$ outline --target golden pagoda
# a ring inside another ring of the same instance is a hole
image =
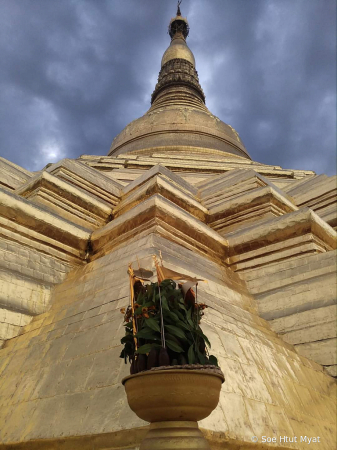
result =
[[[202,327],[209,338],[225,377],[218,406],[210,416],[199,424],[212,449],[307,448],[308,444],[320,450],[332,450],[336,444],[336,406],[335,402],[336,352],[336,178],[304,170],[290,170],[257,162],[251,159],[237,132],[208,111],[199,81],[194,57],[186,42],[190,26],[179,9],[169,25],[170,45],[164,53],[150,108],[142,117],[130,123],[113,141],[108,156],[83,155],[76,160],[64,159],[34,174],[0,157],[0,284],[0,449],[39,449],[88,450],[137,449],[149,426],[129,409],[121,379],[129,373],[129,367],[119,358],[124,330],[120,309],[129,305],[128,263],[133,262],[147,268],[154,267],[153,255],[161,256],[166,268],[205,280],[198,285],[198,296],[207,306]]]

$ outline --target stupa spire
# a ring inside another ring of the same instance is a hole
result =
[[[172,18],[169,25],[169,29],[168,31],[171,38],[172,39],[183,38],[185,41],[189,33],[189,25],[187,19],[183,17],[182,16],[180,8],[181,1],[178,1],[176,17]]]
[[[150,109],[143,116],[129,124],[114,140],[111,146],[109,155],[118,155],[124,153],[150,154],[158,152],[185,152],[189,155],[194,152],[213,152],[217,154],[223,152],[250,158],[236,131],[211,113],[205,105],[205,97],[199,81],[193,54],[186,42],[189,30],[188,20],[181,15],[179,0],[175,16],[170,21],[168,30],[171,41],[163,56],[157,83],[152,95]]]
[[[180,7],[181,1],[178,1],[176,16],[171,19],[169,24],[168,31],[171,38],[171,44],[164,53],[161,63],[161,70],[158,78],[158,82],[152,95],[151,102],[153,106],[163,106],[166,102],[184,104],[204,108],[205,98],[203,91],[199,83],[198,75],[195,69],[195,60],[192,52],[185,41],[189,33],[189,26],[187,18],[182,17]]]
[[[181,16],[180,5],[182,2],[182,0],[178,0],[177,5],[177,16]]]

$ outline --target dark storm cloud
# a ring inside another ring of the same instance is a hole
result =
[[[75,158],[82,154],[107,155],[113,137],[128,123],[146,112],[160,67],[160,59],[169,42],[166,26],[175,12],[176,2],[152,0],[57,0],[0,0],[0,49],[2,57],[0,69],[0,155],[31,170],[38,170],[48,163],[66,157]],[[207,105],[211,111],[238,131],[253,159],[268,164],[280,165],[285,168],[310,169],[331,174],[334,170],[335,148],[335,0],[211,0],[183,0],[182,13],[188,17],[191,29],[188,43],[195,55],[201,83],[205,92]]]

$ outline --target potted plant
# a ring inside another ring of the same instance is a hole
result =
[[[124,311],[125,335],[121,341],[124,347],[120,356],[131,363],[130,370],[131,375],[123,379],[129,406],[140,418],[151,423],[149,432],[141,445],[141,450],[183,448],[194,449],[210,449],[207,442],[198,428],[197,422],[208,416],[217,405],[224,377],[217,364],[217,359],[208,352],[211,344],[200,328],[200,322],[206,305],[197,302],[197,294],[190,288],[197,283],[191,281],[182,286],[171,279],[166,279],[153,283],[145,284],[143,280],[135,277],[133,271],[129,269],[131,291],[131,305]]]

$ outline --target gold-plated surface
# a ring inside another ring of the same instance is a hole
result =
[[[315,172],[306,170],[286,169],[273,165],[268,165],[253,161],[243,157],[222,151],[205,147],[201,148],[192,147],[192,145],[186,146],[182,149],[178,144],[165,147],[163,145],[163,152],[160,151],[161,147],[157,148],[148,147],[146,152],[139,151],[113,156],[82,155],[80,159],[87,165],[100,171],[110,178],[119,182],[124,186],[146,171],[159,163],[163,165],[174,172],[179,172],[184,179],[190,180],[191,184],[196,185],[211,179],[218,175],[238,169],[252,169],[262,176],[266,177],[276,185],[282,189],[301,180],[305,182],[307,177],[315,177]]]
[[[243,253],[250,250],[254,250],[276,243],[281,240],[285,241],[296,236],[310,234],[316,236],[322,245],[322,250],[331,250],[336,249],[337,243],[336,232],[328,225],[315,213],[306,207],[299,210],[291,212],[266,222],[250,227],[236,231],[227,235],[231,247],[230,254]]]
[[[180,242],[182,246],[187,246],[208,255],[212,258],[220,259],[226,259],[228,252],[226,239],[210,228],[192,215],[160,195],[154,194],[129,210],[105,226],[93,232],[91,236],[91,244],[93,252],[93,258],[97,258],[110,251],[124,240],[127,241],[137,236],[140,232],[147,233],[155,231],[159,232],[158,227],[165,233],[169,234],[172,241]]]
[[[337,227],[337,207],[336,203],[337,193],[337,176],[328,177],[325,175],[319,175],[321,176],[312,177],[308,180],[301,180],[296,183],[286,186],[285,191],[292,196],[295,204],[300,207],[307,206],[313,210],[331,226],[336,229]]]
[[[198,421],[204,419],[214,410],[218,403],[221,386],[224,380],[221,375],[201,370],[185,370],[171,369],[173,370],[153,371],[148,371],[126,377],[122,382],[124,384],[130,408],[142,419],[149,422],[176,421]]]
[[[122,193],[123,197],[129,194],[134,190],[150,179],[155,175],[161,175],[168,180],[185,193],[193,198],[197,195],[198,189],[185,180],[180,176],[169,170],[163,165],[157,164],[149,170],[143,173],[137,177],[134,181],[130,183],[122,189]]]
[[[199,423],[213,450],[253,448],[252,436],[274,436],[281,447],[280,436],[298,436],[290,448],[307,449],[309,443],[300,441],[300,436],[320,436],[319,450],[331,450],[336,444],[336,422],[335,381],[331,376],[337,376],[335,309],[336,289],[336,235],[330,225],[336,227],[336,179],[305,170],[285,169],[251,160],[235,130],[208,112],[191,55],[184,43],[183,54],[179,50],[179,37],[176,33],[176,57],[163,65],[149,111],[141,118],[131,123],[113,142],[110,156],[81,156],[78,161],[66,159],[48,167],[32,180],[33,174],[0,157],[0,297],[0,449],[138,449],[147,425],[130,410],[121,381],[129,370],[119,358],[123,328],[119,309],[128,305],[127,265],[138,259],[143,267],[151,267],[153,254],[162,253],[166,267],[208,281],[198,286],[198,298],[209,305],[203,321],[203,330],[210,340],[226,378],[220,394],[220,402],[210,416]],[[190,440],[197,427],[180,422],[165,445],[184,429]],[[162,424],[151,428],[157,437],[166,435]]]
[[[184,59],[188,61],[195,67],[195,59],[193,54],[187,45],[185,39],[179,38],[181,39],[173,39],[170,45],[164,53],[161,62],[161,66],[162,66],[172,59]]]
[[[196,422],[186,421],[172,421],[168,422],[155,422],[150,425],[150,429],[144,440],[142,442],[140,446],[140,450],[178,450],[176,449],[185,450],[210,450],[211,448],[200,430]]]
[[[134,182],[129,184],[122,192],[123,193],[121,201],[117,207],[112,211],[115,218],[126,212],[141,202],[155,194],[159,194],[179,206],[183,209],[202,221],[206,223],[206,218],[208,211],[196,198],[198,191],[195,187],[186,182],[179,176],[174,174],[161,165],[156,165],[142,176],[138,177]]]
[[[152,95],[152,106],[145,115],[127,125],[121,133],[113,140],[109,154],[115,156],[126,153],[140,152],[145,153],[149,151],[153,153],[159,149],[163,152],[171,152],[173,147],[180,152],[190,148],[197,150],[205,148],[236,155],[249,159],[251,159],[236,131],[211,113],[205,106],[205,97],[199,82],[198,75],[195,69],[195,62],[193,54],[186,44],[183,34],[179,32],[173,35],[170,45],[163,55],[162,62],[157,84]]]
[[[71,185],[75,185],[89,194],[108,204],[113,206],[117,204],[120,196],[120,190],[122,186],[117,182],[106,176],[102,173],[100,177],[97,176],[97,172],[86,165],[76,160],[64,159],[46,168],[46,171],[60,179],[65,181]]]
[[[112,207],[105,202],[93,195],[86,192],[82,189],[78,188],[47,172],[43,171],[42,173],[32,178],[30,182],[25,184],[15,191],[15,193],[34,202],[43,206],[47,206],[50,210],[54,211],[59,215],[68,220],[86,228],[93,229],[103,225],[108,221],[112,211]]]
[[[32,173],[25,169],[1,157],[0,158],[0,185],[1,187],[9,190],[13,190],[19,187],[24,183],[28,181],[33,175]]]
[[[151,97],[152,111],[157,111],[161,108],[179,103],[181,104],[185,103],[189,107],[194,107],[202,111],[207,111],[205,104],[205,96],[199,82],[198,74],[193,64],[185,59],[179,58],[172,58],[163,65],[159,74],[158,81],[153,92]]]
[[[34,204],[11,192],[0,189],[0,217],[8,219],[19,225],[27,227],[28,229],[33,228],[34,231],[39,233],[43,236],[49,237],[50,236],[54,237],[60,241],[60,247],[65,246],[71,247],[80,250],[84,251],[90,234],[88,230],[80,226],[78,226],[49,211]]]
[[[220,403],[210,416],[200,422],[201,429],[208,430],[212,450],[226,446],[236,448],[251,446],[251,436],[266,435],[274,436],[315,434],[324,436],[323,449],[329,450],[334,447],[335,381],[325,374],[321,366],[297,354],[292,345],[284,342],[257,313],[256,303],[236,273],[199,253],[152,233],[148,235],[138,235],[96,260],[71,272],[65,280],[53,289],[51,309],[35,318],[17,337],[9,340],[0,352],[0,396],[1,400],[0,419],[0,440],[3,449],[10,444],[18,448],[31,448],[48,448],[44,442],[57,443],[60,439],[64,448],[73,448],[66,443],[82,442],[85,449],[86,441],[100,449],[122,448],[119,433],[123,430],[134,430],[145,425],[129,408],[121,381],[129,369],[119,357],[123,329],[119,309],[128,304],[128,282],[126,269],[128,262],[139,260],[142,267],[151,267],[153,254],[161,250],[166,267],[208,280],[198,286],[198,298],[209,305],[204,318],[203,330],[212,343],[212,352],[216,354],[226,378],[220,394]],[[104,441],[103,436],[110,436],[110,443]]]
[[[190,94],[184,87],[177,102],[170,102],[165,106],[155,110],[155,102],[145,115],[129,124],[114,140],[111,146],[109,154],[116,156],[121,154],[137,152],[142,154],[160,152],[183,151],[187,152],[205,148],[240,156],[250,159],[243,143],[239,141],[229,126],[213,115],[205,107],[203,111],[200,107],[191,106]],[[167,94],[171,99],[169,88]],[[158,101],[166,100],[158,97]]]
[[[62,437],[57,436],[53,438],[43,439],[37,439],[21,442],[14,442],[10,444],[2,444],[0,441],[0,449],[3,450],[94,450],[139,450],[139,444],[148,432],[148,425],[131,429],[127,429],[99,434],[90,434],[80,436]]]

